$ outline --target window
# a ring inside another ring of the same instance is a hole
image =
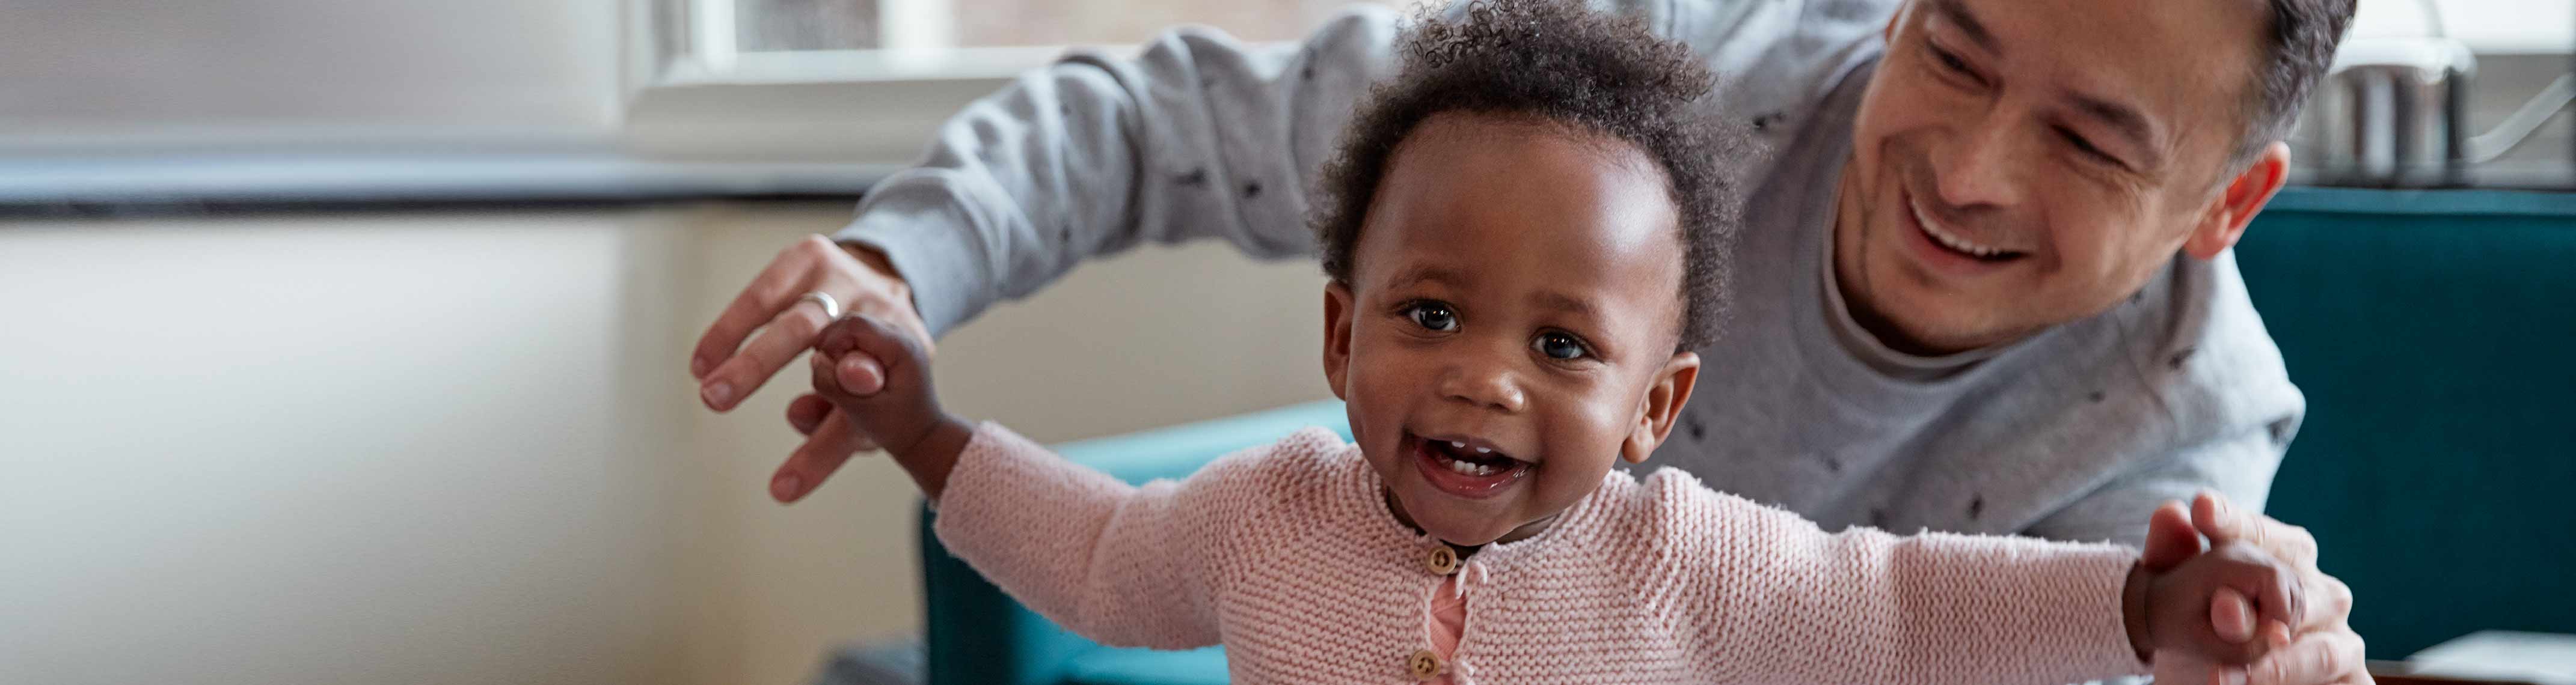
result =
[[[2437,32],[2458,39],[2480,54],[2565,54],[2576,45],[2576,0],[2359,0],[2352,33],[2356,37],[2387,36],[2424,36]]]
[[[1248,42],[1295,41],[1350,5],[1353,0],[673,0],[662,12],[684,22],[687,30],[663,32],[685,40],[664,42],[671,77],[683,81],[787,81],[997,77],[1045,63],[1070,46],[1120,46],[1137,44],[1179,24],[1212,25]],[[1401,0],[1374,0],[1376,4],[1399,6]]]

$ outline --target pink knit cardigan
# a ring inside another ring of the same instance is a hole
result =
[[[2060,684],[2146,672],[2125,636],[2120,593],[2136,553],[2121,546],[1943,534],[1897,537],[1865,528],[1830,535],[1796,515],[1712,491],[1681,472],[1665,468],[1641,481],[1617,471],[1543,533],[1524,540],[1487,546],[1461,563],[1441,564],[1437,542],[1397,522],[1384,505],[1379,481],[1356,447],[1319,428],[1221,458],[1187,479],[1130,486],[1064,459],[990,422],[977,429],[938,501],[937,535],[950,550],[1041,615],[1102,644],[1176,649],[1223,643],[1236,683],[1405,683],[1434,674],[1477,685],[1659,682]],[[1450,659],[1426,651],[1426,599],[1445,571],[1457,573],[1470,602],[1464,635]]]

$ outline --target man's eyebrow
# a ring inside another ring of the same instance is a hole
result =
[[[2156,126],[2136,108],[2105,98],[2074,92],[2069,97],[2076,109],[2103,123],[2129,139],[2150,158],[2142,166],[2152,167],[2154,161],[2160,159],[2162,150]]]
[[[1989,53],[2000,55],[2002,51],[2000,45],[1992,33],[1958,0],[1930,0],[1929,4],[1933,11],[1953,24],[1980,48]]]

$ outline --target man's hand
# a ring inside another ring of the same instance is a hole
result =
[[[2243,667],[2223,667],[2187,654],[2158,654],[2154,664],[2158,682],[2168,685],[2201,685],[2205,683],[2260,685],[2369,685],[2374,682],[2363,664],[2364,642],[2347,625],[2352,599],[2348,586],[2316,569],[2316,543],[2306,530],[2230,506],[2223,496],[2204,492],[2189,506],[2170,501],[2153,515],[2141,564],[2150,570],[2167,570],[2201,552],[2203,535],[2213,544],[2244,543],[2263,550],[2297,570],[2306,599],[2304,621],[2291,635],[2257,635],[2250,605],[2242,597],[2223,592],[2210,609],[2218,631],[2232,639],[2263,639],[2277,644],[2267,655]]]
[[[821,291],[840,301],[848,314],[872,315],[916,337],[926,355],[932,348],[931,336],[913,304],[909,287],[881,253],[863,247],[839,245],[820,235],[805,238],[782,251],[728,306],[699,340],[690,363],[691,375],[701,381],[701,401],[718,412],[729,411],[814,343],[819,332],[830,323],[820,307],[800,300],[804,292]],[[809,438],[778,468],[771,482],[771,495],[781,502],[793,502],[808,493],[857,452],[876,448],[828,403],[810,394],[797,398],[788,409],[789,423]],[[861,369],[860,374],[882,384],[883,366],[865,356],[846,362]],[[848,390],[862,394],[876,391],[870,383],[853,383]]]

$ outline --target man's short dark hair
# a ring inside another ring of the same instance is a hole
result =
[[[2260,45],[2252,86],[2248,91],[2247,128],[2233,159],[2240,164],[2249,160],[2271,142],[2287,139],[2307,98],[2329,67],[2354,13],[2356,0],[2260,0],[2265,6],[2264,45]]]
[[[1400,73],[1374,89],[1349,126],[1335,156],[1324,168],[1314,224],[1326,273],[1338,283],[1352,283],[1354,253],[1367,211],[1398,145],[1423,122],[1440,113],[1460,112],[1530,119],[1582,136],[1631,144],[1659,167],[1677,211],[1684,275],[1679,298],[1684,302],[1678,349],[1694,349],[1712,341],[1724,312],[1737,192],[1719,165],[1749,163],[1736,154],[1746,136],[1695,112],[1694,104],[1709,91],[1714,78],[1685,46],[1658,38],[1633,19],[1595,12],[1571,0],[1472,0],[1464,7],[1425,10],[1398,44]]]

